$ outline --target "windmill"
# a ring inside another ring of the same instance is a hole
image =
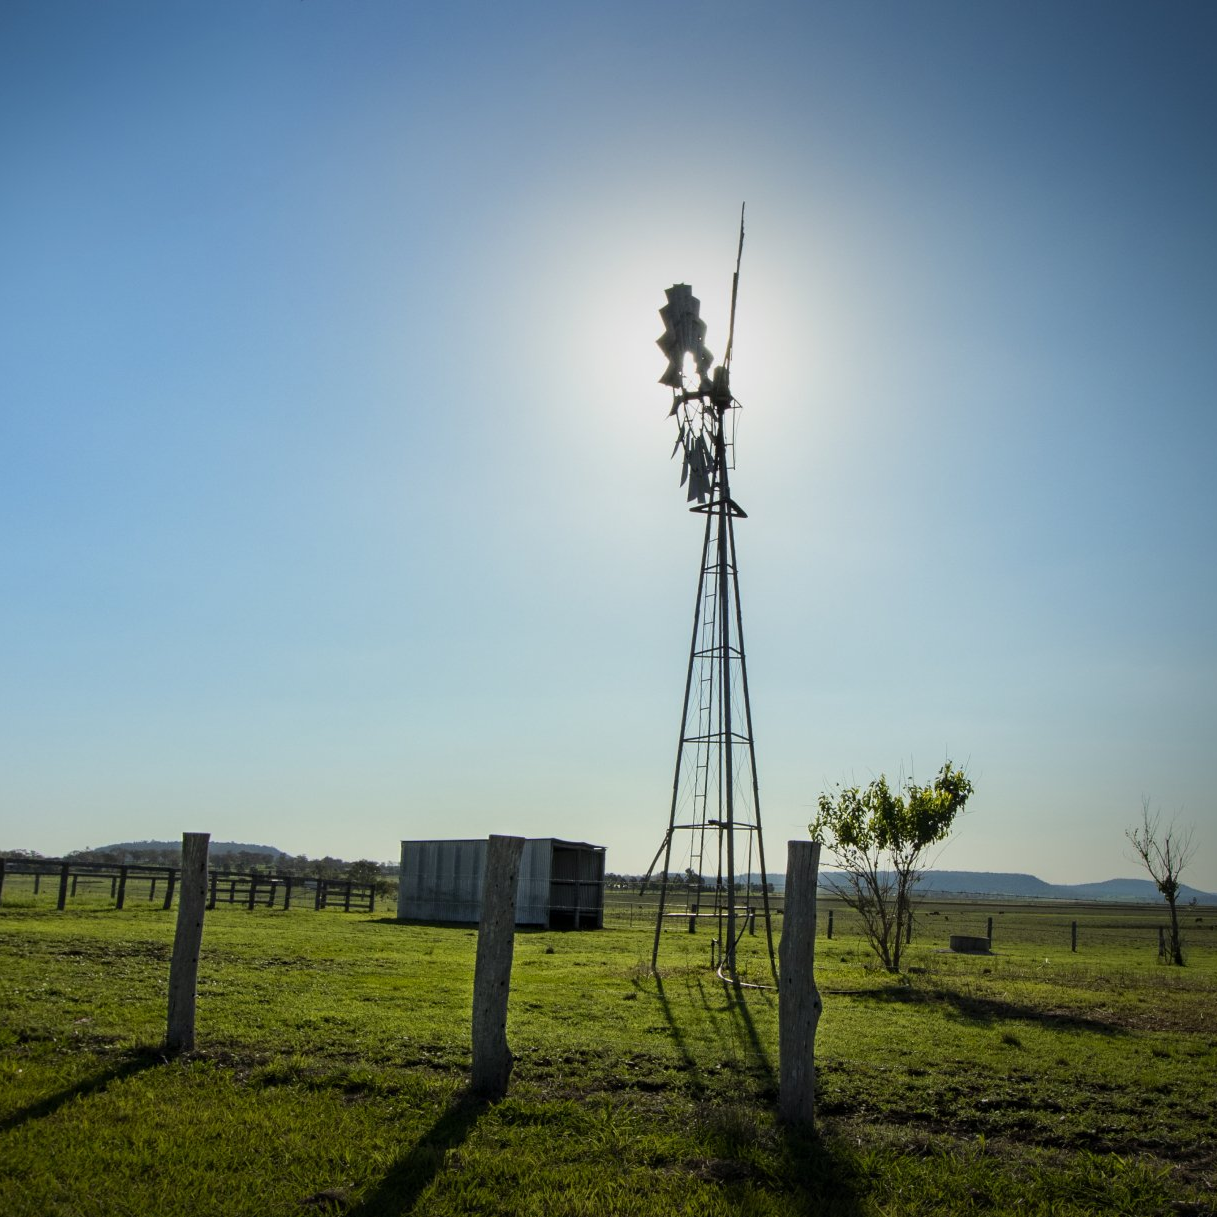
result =
[[[725,978],[738,979],[737,951],[745,932],[754,932],[757,912],[761,910],[770,970],[776,975],[737,573],[734,522],[747,515],[731,497],[728,472],[733,467],[735,418],[739,405],[730,388],[730,368],[744,231],[742,208],[739,243],[732,285],[729,329],[724,358],[717,368],[705,343],[706,327],[690,285],[677,284],[666,290],[667,304],[659,311],[666,328],[658,343],[669,363],[659,382],[670,387],[677,435],[672,455],[681,454],[681,481],[693,511],[706,517],[668,829],[643,883],[644,889],[662,856],[652,964],[656,968],[664,922],[686,923],[690,933],[708,919],[717,933],[712,956]],[[678,894],[669,875],[678,838],[688,847],[677,854],[678,861],[686,858],[683,911],[669,909]]]

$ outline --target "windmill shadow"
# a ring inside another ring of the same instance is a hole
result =
[[[759,1068],[765,1079],[768,1087],[776,1095],[778,1075],[767,1049],[762,1041],[748,1003],[749,999],[762,1001],[767,1006],[771,1003],[764,990],[748,988],[737,981],[719,977],[730,1017],[740,1030],[749,1046],[751,1062]]]
[[[773,999],[769,993],[717,978],[722,987],[722,1002],[714,984],[706,985],[700,977],[689,988],[691,1000],[695,994],[709,1016],[726,1014],[729,1020],[715,1019],[725,1049],[725,1025],[732,1025],[733,1044],[744,1041],[750,1067],[755,1069],[762,1083],[759,1096],[723,1096],[720,1079],[711,1102],[701,1107],[701,1117],[719,1130],[714,1156],[698,1162],[696,1173],[725,1185],[720,1197],[725,1212],[755,1213],[756,1198],[749,1183],[753,1178],[750,1146],[759,1138],[774,1145],[780,1159],[779,1173],[783,1195],[791,1201],[790,1211],[812,1213],[820,1217],[858,1217],[863,1211],[859,1181],[849,1158],[812,1128],[780,1125],[768,1132],[756,1117],[757,1109],[777,1103],[779,1078],[776,1063],[757,1028],[756,1007],[758,1002],[769,1008]],[[677,1011],[664,991],[662,979],[655,977],[660,1006],[671,1033],[699,1090],[709,1092],[709,1062],[696,1059]]]
[[[701,1081],[698,1063],[690,1048],[685,1030],[678,1022],[660,976],[654,975],[656,991],[662,1013],[674,1043],[681,1056],[685,1068],[700,1085]]]
[[[362,1200],[344,1211],[345,1217],[396,1217],[413,1212],[424,1191],[444,1168],[446,1154],[464,1143],[490,1105],[490,1101],[463,1090],[452,1099],[444,1111],[412,1147],[396,1160],[381,1180]]]
[[[1018,1021],[1036,1024],[1050,1030],[1082,1032],[1111,1036],[1125,1035],[1128,1030],[1117,1022],[1065,1011],[1053,1012],[1002,999],[981,997],[946,987],[923,990],[907,986],[892,985],[869,989],[852,990],[847,993],[850,997],[878,1003],[897,1004],[937,1004],[946,1007],[949,1015],[962,1021],[985,1026],[1006,1021]]]
[[[124,1061],[38,1101],[18,1109],[0,1121],[0,1132],[7,1132],[29,1122],[50,1116],[68,1103],[106,1090],[111,1084],[165,1064],[167,1059],[157,1048],[133,1051]]]

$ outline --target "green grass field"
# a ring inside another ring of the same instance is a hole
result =
[[[665,931],[659,979],[649,973],[651,920],[613,892],[605,931],[518,934],[508,1035],[518,1060],[507,1099],[489,1106],[465,1097],[475,935],[471,929],[400,925],[387,917],[219,908],[207,915],[200,978],[197,1053],[174,1061],[160,1055],[174,914],[137,901],[117,913],[102,898],[74,900],[65,911],[6,884],[0,915],[0,1211],[5,1217],[134,1214],[257,1215],[320,1214],[934,1214],[962,1212],[1200,1214],[1217,1212],[1217,913],[1189,909],[1187,969],[1159,965],[1154,935],[1163,913],[1109,906],[924,905],[904,976],[878,971],[845,911],[835,907],[834,939],[819,938],[816,973],[825,1003],[817,1045],[820,1085],[818,1134],[785,1131],[774,1120],[777,1080],[776,1001],[772,991],[729,988],[709,969],[709,932]],[[943,952],[948,933],[982,933],[994,917],[994,955],[967,957]],[[751,976],[765,979],[760,936],[749,941]],[[1070,952],[1070,921],[1079,921],[1079,951]]]

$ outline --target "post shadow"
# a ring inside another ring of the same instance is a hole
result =
[[[445,1110],[411,1148],[395,1161],[386,1174],[365,1197],[345,1212],[345,1217],[400,1217],[413,1211],[423,1193],[443,1168],[446,1152],[457,1148],[466,1141],[490,1105],[489,1100],[464,1089],[451,1100]]]
[[[132,1052],[126,1060],[90,1077],[84,1079],[53,1094],[19,1109],[0,1120],[0,1133],[10,1131],[28,1122],[52,1115],[67,1103],[101,1092],[114,1083],[165,1064],[165,1058],[158,1050],[143,1049]]]

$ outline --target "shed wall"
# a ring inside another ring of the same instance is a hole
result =
[[[444,841],[402,841],[398,917],[405,919],[476,923],[480,918],[483,880],[488,843],[486,839]],[[518,925],[548,925],[551,847],[549,839],[526,840],[521,860],[516,919]]]
[[[522,856],[517,901],[516,924],[541,926],[600,927],[603,922],[604,848],[546,838],[526,840]],[[476,923],[480,918],[483,879],[488,842],[484,839],[402,842],[398,913],[400,919]]]

